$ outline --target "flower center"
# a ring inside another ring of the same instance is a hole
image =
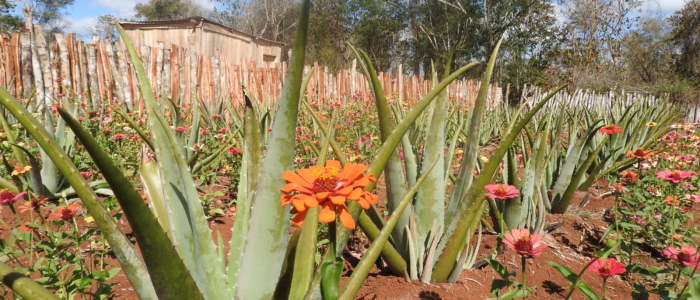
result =
[[[313,187],[316,192],[329,192],[334,190],[337,186],[339,180],[337,176],[339,172],[339,169],[334,167],[323,167],[317,169],[313,171],[313,174],[316,179],[314,180]]]
[[[525,237],[516,241],[515,245],[514,245],[517,250],[522,251],[528,251],[532,250],[532,245],[530,242],[529,238]]]

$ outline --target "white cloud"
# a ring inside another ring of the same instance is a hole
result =
[[[642,10],[646,12],[659,12],[665,15],[671,14],[676,11],[684,7],[688,0],[646,0],[642,5]]]
[[[74,33],[86,38],[91,35],[90,34],[91,29],[97,24],[97,17],[86,17],[78,19],[68,18],[65,19],[69,22],[68,28],[64,31]]]

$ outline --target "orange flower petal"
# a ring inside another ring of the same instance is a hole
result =
[[[305,202],[303,198],[301,197],[297,197],[300,195],[295,195],[295,196],[292,200],[292,204],[297,211],[305,211],[306,209]]]
[[[301,170],[297,170],[297,172],[301,178],[302,177],[307,183],[308,181],[308,185],[305,186],[308,188],[313,188],[313,182],[314,182],[316,178],[311,170],[312,169],[299,169]]]
[[[320,201],[325,199],[329,197],[330,196],[330,192],[319,192],[321,193],[316,193],[316,199]]]
[[[364,191],[365,190],[363,190],[359,188],[355,188],[347,197],[347,199],[350,200],[357,201],[362,195]]]
[[[325,223],[327,223],[334,222],[336,217],[335,212],[331,203],[327,202],[325,203],[324,203],[319,213],[319,221]]]
[[[340,162],[336,160],[327,160],[326,163],[326,167],[333,167],[338,169],[339,171],[342,168]]]
[[[354,229],[355,227],[355,222],[352,217],[351,215],[344,206],[340,206],[339,209],[339,217],[341,222],[346,229]]]
[[[338,205],[343,205],[345,203],[346,199],[346,197],[340,196],[331,196],[330,198],[333,204]]]
[[[312,186],[312,182],[314,181],[309,182],[299,174],[296,173],[291,171],[284,171],[282,174],[283,179],[284,179],[289,183],[294,183],[298,185],[303,186],[307,188],[311,188]]]
[[[353,190],[353,187],[351,186],[346,186],[335,192],[336,195],[341,195],[346,196],[350,194]]]
[[[303,197],[305,206],[309,208],[318,206],[319,203],[316,198],[309,196],[305,196]]]

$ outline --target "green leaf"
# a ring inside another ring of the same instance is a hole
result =
[[[374,263],[378,258],[385,244],[388,240],[394,228],[398,222],[402,214],[419,188],[424,182],[427,177],[428,172],[436,166],[436,162],[433,162],[426,171],[426,173],[419,178],[416,183],[406,194],[395,211],[390,216],[385,226],[367,250],[343,288],[340,299],[347,300],[354,299],[356,295],[370,271]]]
[[[321,289],[324,300],[333,300],[338,299],[340,279],[344,265],[342,258],[336,258],[330,257],[322,262],[320,267],[321,269]]]
[[[267,152],[262,163],[260,178],[254,195],[248,234],[239,272],[240,274],[236,289],[236,297],[242,299],[268,299],[272,297],[279,278],[288,242],[289,208],[280,206],[281,189],[285,182],[281,175],[292,166],[295,144],[295,134],[303,73],[310,4],[310,0],[305,0],[302,6],[288,71],[279,102],[272,131],[267,148]]]
[[[487,257],[487,258],[483,259],[498,273],[501,278],[505,280],[509,280],[509,277],[515,275],[515,273],[513,272],[508,272],[507,268],[495,260]]]
[[[573,284],[578,279],[577,274],[576,274],[567,267],[561,264],[549,261],[545,262],[552,266],[564,276],[569,282]]]
[[[122,28],[116,24],[122,40],[131,57],[141,93],[148,113],[148,119],[156,151],[158,168],[161,176],[163,192],[171,218],[178,222],[171,222],[169,237],[206,298],[216,299],[229,297],[224,274],[224,262],[220,261],[204,211],[197,192],[195,184],[184,156],[184,149],[176,137],[161,112],[162,104],[157,102],[144,68],[133,45]]]
[[[513,289],[499,297],[500,300],[507,300],[517,298],[522,298],[526,297],[532,293],[532,291],[528,289],[527,290],[523,290],[518,288],[519,289]]]
[[[141,299],[156,299],[156,294],[145,265],[141,260],[131,243],[121,231],[110,214],[104,207],[92,189],[80,174],[77,168],[68,156],[39,122],[15,99],[4,89],[4,88],[0,88],[0,104],[7,108],[37,142],[56,167],[64,174],[67,181],[75,190],[87,212],[93,217],[114,252],[130,282]]]
[[[141,197],[138,192],[119,169],[110,157],[84,127],[66,111],[59,107],[58,112],[82,143],[113,190],[132,228],[143,256],[156,292],[161,299],[171,299],[179,297],[185,297],[189,299],[203,299],[202,295],[184,264],[170,241],[163,228]]]

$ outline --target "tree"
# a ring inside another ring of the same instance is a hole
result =
[[[680,75],[700,86],[700,0],[692,0],[687,2],[683,9],[677,12],[670,18],[673,28],[671,40],[680,52],[677,58],[676,65],[677,70]]]
[[[115,25],[118,21],[116,17],[110,14],[106,14],[108,15],[103,15],[99,16],[96,25],[90,29],[90,33],[104,39],[110,38],[110,39],[114,40],[118,39],[118,33],[116,29]]]
[[[19,0],[14,0],[18,3],[20,3],[32,10],[32,15],[33,23],[41,25],[44,31],[49,39],[54,38],[52,33],[63,32],[63,29],[67,27],[67,22],[64,17],[66,13],[67,8],[74,3],[74,0],[32,0],[19,2]]]
[[[393,64],[400,62],[402,51],[401,43],[408,23],[408,3],[404,1],[360,0],[348,1],[348,20],[351,32],[350,39],[354,46],[365,51],[376,66],[379,71],[386,71],[391,68]]]
[[[135,17],[150,21],[158,21],[165,20],[180,19],[192,16],[202,16],[207,14],[206,10],[201,6],[191,0],[150,0],[146,3],[138,4],[134,7],[136,12]]]
[[[223,24],[258,37],[269,39],[286,43],[291,43],[296,26],[297,16],[300,6],[300,2],[296,0],[217,0],[224,9],[219,10],[213,15],[215,19]]]
[[[0,33],[9,33],[14,32],[18,30],[24,26],[23,20],[19,17],[15,15],[11,15],[10,12],[14,7],[14,5],[6,0],[0,0]]]
[[[346,67],[349,55],[346,43],[349,39],[349,25],[347,21],[347,7],[346,0],[314,0],[312,8],[309,23],[309,29],[306,59],[308,63],[317,62],[321,65],[329,67],[331,70],[335,70]]]

